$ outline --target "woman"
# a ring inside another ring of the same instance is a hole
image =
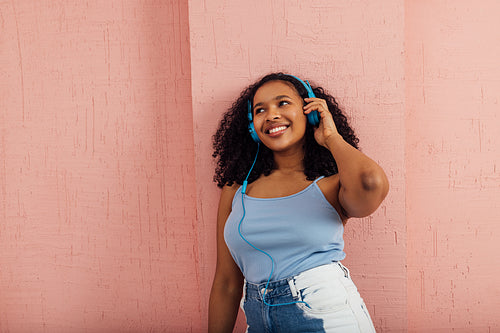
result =
[[[335,100],[320,87],[313,88],[295,76],[273,72],[243,91],[238,99],[224,116],[214,137],[214,157],[218,160],[214,179],[222,190],[217,217],[217,265],[209,302],[209,332],[232,332],[240,302],[245,313],[249,332],[374,332],[373,325],[365,306],[345,267],[340,262],[345,256],[343,249],[343,228],[348,218],[368,216],[376,210],[388,192],[388,180],[381,167],[357,149],[358,140]]]

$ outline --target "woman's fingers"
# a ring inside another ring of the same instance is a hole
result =
[[[329,118],[329,117],[333,119],[330,112],[329,111],[326,101],[322,99],[316,98],[306,98],[305,100],[307,104],[304,107],[304,114],[308,114],[313,111],[317,111],[319,112],[322,119],[326,117]]]
[[[304,107],[304,111],[306,114],[316,110],[320,112],[327,111],[328,107],[325,100],[317,98],[305,98],[306,103],[307,103]]]

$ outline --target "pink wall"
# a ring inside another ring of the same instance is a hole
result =
[[[1,83],[0,96],[0,183],[0,332],[132,332],[169,330],[173,332],[201,331],[200,300],[196,223],[196,202],[190,81],[189,40],[187,3],[179,1],[75,1],[71,2],[35,1],[1,1],[0,6]]]
[[[500,226],[500,122],[499,113],[500,91],[500,23],[498,16],[500,5],[498,1],[450,1],[433,2],[431,11],[428,2],[406,1],[406,36],[407,45],[406,70],[406,190],[408,249],[408,323],[410,331],[419,332],[445,331],[478,332],[500,332],[500,305],[500,262],[498,258]]]
[[[369,307],[378,331],[388,332],[495,331],[500,329],[496,314],[500,300],[498,260],[489,254],[498,250],[500,226],[495,222],[500,213],[498,107],[500,85],[498,4],[492,0],[475,7],[465,0],[436,2],[403,0],[342,2],[326,0],[302,1],[141,0],[68,2],[32,1],[0,2],[0,332],[136,332],[140,331],[205,332],[208,296],[215,265],[215,215],[219,192],[212,181],[211,138],[221,115],[243,87],[269,71],[284,70],[324,85],[346,110],[360,138],[362,149],[384,167],[391,181],[391,191],[380,209],[371,217],[349,222],[346,232],[346,261]],[[243,332],[241,317],[236,332]]]

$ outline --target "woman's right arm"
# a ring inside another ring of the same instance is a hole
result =
[[[231,210],[233,197],[238,187],[236,184],[230,187],[225,186],[222,191],[219,204],[217,219],[217,258],[216,271],[210,294],[209,307],[209,314],[208,329],[209,333],[215,333],[232,332],[235,323],[242,294],[243,284],[243,275],[234,261],[228,249],[224,239],[224,227]]]

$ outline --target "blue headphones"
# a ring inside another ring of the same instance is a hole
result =
[[[260,143],[260,139],[257,134],[253,123],[253,119],[252,104],[250,100],[247,101],[248,111],[248,118],[249,122],[248,129],[253,141]],[[314,126],[318,126],[320,121],[319,112],[317,111],[311,111],[307,116],[308,123]],[[304,86],[308,94],[308,98],[312,98],[316,97],[308,81],[304,82],[299,78],[295,76],[287,74],[287,76],[295,78],[298,81]]]

